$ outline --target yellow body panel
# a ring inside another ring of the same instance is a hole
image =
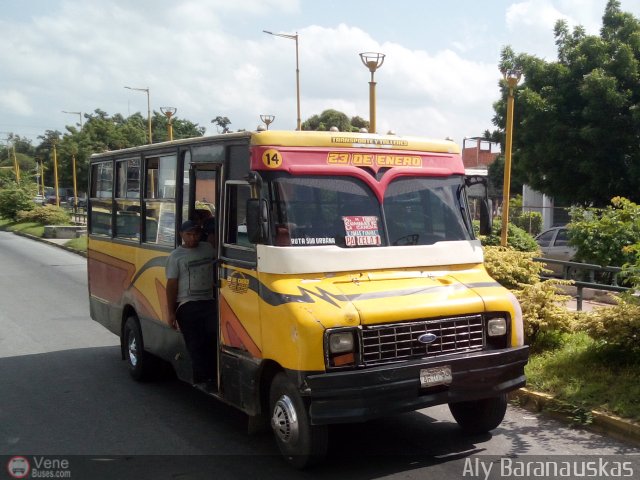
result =
[[[91,290],[93,296],[117,305],[125,303],[132,303],[139,314],[162,321],[166,323],[166,302],[164,290],[166,286],[165,263],[167,252],[153,249],[101,240],[90,237],[88,241],[88,266]]]
[[[259,286],[260,295],[250,289],[229,288],[229,281],[223,282],[222,292],[240,321],[259,348],[263,358],[273,360],[287,369],[302,371],[320,371],[325,369],[324,352],[324,331],[330,328],[376,325],[459,316],[494,311],[507,312],[515,323],[514,308],[505,289],[490,278],[482,265],[453,266],[449,269],[402,269],[334,274],[281,275],[260,273],[242,270],[242,274]]]

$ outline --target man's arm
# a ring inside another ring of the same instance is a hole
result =
[[[177,303],[178,283],[178,279],[167,279],[166,290],[166,296],[168,312],[168,321],[170,327],[175,329],[177,324],[176,317]]]

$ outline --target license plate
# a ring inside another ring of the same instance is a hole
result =
[[[437,367],[425,369],[420,369],[420,379],[421,387],[429,387],[439,385],[447,385],[451,383],[452,379],[451,366],[443,366],[441,367]]]

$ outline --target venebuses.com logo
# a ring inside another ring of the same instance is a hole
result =
[[[24,456],[12,456],[7,463],[7,471],[10,477],[15,479],[36,478],[71,478],[70,461],[65,458],[53,458],[42,456],[34,456],[28,458]]]
[[[21,479],[26,478],[29,474],[31,468],[29,461],[25,457],[19,456],[15,456],[10,458],[7,464],[7,470],[9,474],[12,478]]]

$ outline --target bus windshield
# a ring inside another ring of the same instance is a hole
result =
[[[385,191],[383,206],[379,203],[375,195],[364,182],[352,177],[312,176],[282,176],[269,183],[269,190],[273,222],[273,235],[275,246],[300,246],[337,245],[343,247],[385,246],[392,245],[430,245],[439,241],[470,240],[472,236],[467,219],[467,211],[462,177],[401,177],[391,182]]]

